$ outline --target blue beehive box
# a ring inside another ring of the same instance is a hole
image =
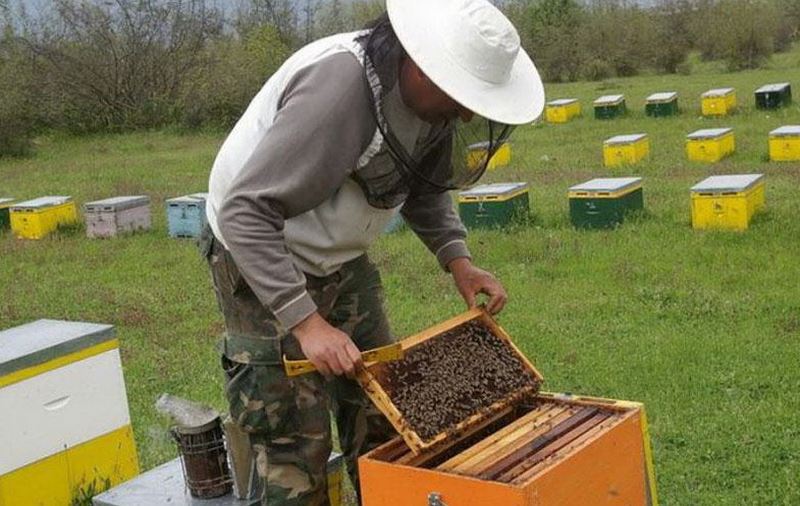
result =
[[[207,193],[197,193],[166,200],[169,236],[175,238],[195,238],[199,237],[206,222],[206,214],[205,209]]]

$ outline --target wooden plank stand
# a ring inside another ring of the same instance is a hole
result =
[[[434,504],[452,506],[491,504],[522,506],[557,504],[628,505],[658,505],[645,411],[640,403],[538,392],[543,377],[516,347],[506,332],[482,309],[472,310],[401,341],[404,358],[392,362],[369,364],[357,377],[367,394],[393,425],[400,435],[359,458],[362,500],[365,506]]]

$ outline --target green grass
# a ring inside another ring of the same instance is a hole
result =
[[[487,181],[528,181],[531,186],[533,223],[503,231],[472,232],[469,241],[477,263],[498,274],[512,298],[500,321],[546,377],[546,389],[642,401],[647,405],[661,499],[664,505],[796,504],[800,502],[800,345],[800,253],[800,222],[797,218],[800,163],[773,164],[767,161],[767,132],[783,124],[800,124],[800,107],[768,112],[754,110],[752,91],[761,84],[786,80],[800,86],[800,51],[778,55],[769,69],[731,74],[721,73],[719,64],[695,63],[690,76],[653,76],[548,86],[548,98],[581,98],[585,116],[567,125],[522,127],[514,134],[512,166],[489,174]],[[147,469],[175,455],[163,421],[152,406],[159,393],[166,391],[223,407],[222,386],[214,345],[223,330],[207,272],[191,241],[167,239],[163,199],[204,189],[210,165],[224,134],[182,135],[156,132],[76,139],[56,137],[40,139],[36,158],[0,161],[0,194],[24,199],[47,194],[71,194],[79,202],[120,194],[147,193],[153,198],[154,230],[118,240],[91,241],[79,229],[39,241],[17,241],[7,234],[0,236],[0,321],[5,328],[42,317],[114,323],[120,336],[133,424],[142,465]],[[382,269],[391,319],[398,336],[415,332],[462,311],[463,304],[446,276],[410,232],[383,237],[370,253]],[[767,173],[767,212],[758,217],[746,233],[694,232],[690,226],[688,187],[709,174]],[[566,189],[588,178],[612,175],[643,175],[647,213],[612,232],[575,231],[568,223]],[[737,153],[716,165],[688,163],[684,155],[684,136],[697,128],[731,126],[736,131]],[[653,152],[648,162],[614,172],[602,167],[601,142],[614,134],[648,132]],[[708,88],[737,87],[741,111],[729,118],[707,119],[699,116],[699,95]],[[625,92],[631,112],[625,119],[603,122],[592,119],[590,101],[601,94]],[[653,91],[679,91],[681,116],[654,120],[643,115],[643,99]]]

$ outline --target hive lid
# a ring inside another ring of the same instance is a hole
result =
[[[189,197],[202,200],[207,200],[208,198],[208,192],[198,192],[200,193],[195,193],[187,195],[187,197]]]
[[[649,95],[646,100],[648,102],[670,102],[678,97],[678,92],[660,92]]]
[[[151,199],[147,196],[119,196],[86,203],[84,205],[85,210],[89,212],[108,211],[118,211],[148,205]]]
[[[528,188],[528,184],[523,182],[514,182],[512,183],[496,183],[480,185],[470,189],[459,192],[459,197],[484,198],[498,196],[503,196],[518,192]]]
[[[627,190],[632,190],[641,185],[642,177],[621,177],[619,178],[596,178],[569,188],[569,193],[580,192],[585,192],[591,194],[599,193],[620,192]]]
[[[71,196],[46,196],[14,204],[12,207],[15,208],[38,209],[60,205],[71,201]]]
[[[553,100],[547,103],[547,105],[552,106],[560,106],[567,105],[578,102],[578,99],[574,98],[566,98],[564,99],[559,99]]]
[[[711,129],[701,129],[691,133],[686,137],[689,139],[703,139],[716,138],[724,135],[728,133],[732,132],[732,128],[713,128]]]
[[[201,196],[208,194],[194,194],[186,195],[165,200],[169,204],[178,204],[182,203],[187,204],[201,204],[206,201],[206,197]]]
[[[783,83],[777,83],[764,85],[757,89],[755,93],[766,93],[782,91],[790,87],[790,83],[785,82]]]
[[[1,209],[12,206],[16,199],[12,198],[0,198],[0,209]]]
[[[42,319],[0,332],[0,377],[47,362],[59,357],[76,352],[113,339],[116,335],[113,325]]]
[[[727,95],[734,92],[736,90],[730,86],[725,88],[717,88],[706,91],[701,96],[705,98],[712,97],[718,97]]]
[[[770,136],[780,137],[799,136],[800,134],[800,125],[785,125],[774,130],[770,132]]]
[[[763,174],[746,174],[742,175],[729,175],[711,176],[698,183],[691,188],[691,192],[709,192],[713,193],[732,192],[738,192],[746,190],[760,182],[764,176]]]
[[[647,134],[643,133],[633,134],[619,135],[612,137],[603,142],[604,144],[613,145],[634,143],[643,139],[647,137]]]
[[[401,341],[405,356],[399,360],[372,364],[358,372],[358,380],[365,392],[392,424],[414,453],[436,446],[463,433],[483,422],[511,410],[516,403],[537,393],[543,377],[514,345],[509,337],[483,309],[476,308]]]
[[[595,105],[615,105],[621,103],[624,99],[624,95],[620,94],[614,95],[605,95],[598,98],[592,103]]]

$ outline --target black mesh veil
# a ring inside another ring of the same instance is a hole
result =
[[[484,173],[492,156],[506,142],[514,126],[498,123],[476,115],[468,123],[459,119],[433,124],[422,142],[418,143],[413,153],[409,153],[398,139],[383,110],[384,97],[398,82],[398,66],[405,53],[392,28],[388,18],[386,14],[373,23],[359,40],[363,50],[363,62],[365,77],[369,85],[375,120],[393,159],[410,186],[436,192],[465,188],[477,182]]]

